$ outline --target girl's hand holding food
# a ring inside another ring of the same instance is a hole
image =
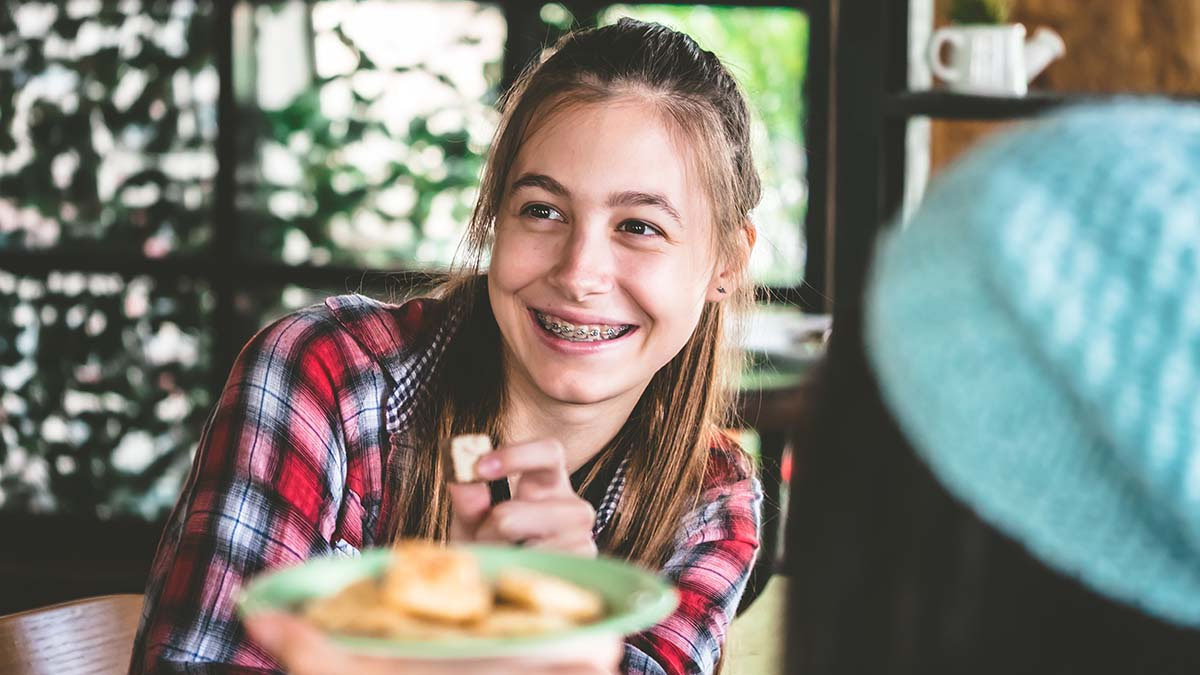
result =
[[[498,675],[592,675],[616,673],[623,651],[621,640],[615,636],[590,637],[583,641],[568,641],[519,658],[467,661],[417,661],[365,656],[349,653],[337,647],[319,630],[298,617],[274,612],[248,616],[244,623],[251,638],[280,662],[288,672],[297,675],[320,675],[351,672],[357,675],[445,675],[476,672]]]
[[[474,466],[473,476],[480,481],[489,481],[507,477],[516,480],[511,500],[492,505],[487,482],[451,482],[449,486],[452,503],[450,541],[503,542],[561,551],[592,557],[598,553],[591,534],[596,515],[591,505],[572,489],[562,444],[554,439],[505,445],[479,457]]]

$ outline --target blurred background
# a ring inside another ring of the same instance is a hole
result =
[[[766,192],[754,216],[760,236],[751,266],[764,304],[749,338],[757,369],[743,386],[743,414],[776,491],[768,508],[779,509],[791,418],[803,400],[803,375],[815,354],[813,312],[849,322],[877,226],[918,204],[930,176],[998,128],[1056,106],[1117,93],[1200,94],[1200,4],[1192,0],[859,0],[748,0],[724,5],[442,0],[231,1],[183,0],[62,0],[0,4],[0,579],[0,613],[97,593],[140,592],[161,526],[178,493],[208,411],[241,344],[271,319],[332,294],[356,292],[396,301],[431,283],[451,259],[476,194],[477,177],[496,121],[495,101],[516,73],[566,30],[633,16],[681,28],[723,59],[745,89],[755,114],[754,144]],[[1068,53],[1036,79],[1027,98],[990,98],[945,92],[930,77],[926,52],[931,30],[952,21],[1018,22],[1055,28],[1064,38]]]

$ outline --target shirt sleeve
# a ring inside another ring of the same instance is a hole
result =
[[[688,514],[684,521],[678,546],[664,567],[663,575],[677,586],[681,602],[672,615],[646,632],[631,637],[626,644],[622,671],[632,674],[712,674],[719,660],[727,629],[736,612],[759,547],[761,488],[756,478],[746,478],[738,482],[710,488],[703,493],[698,507]]]
[[[239,356],[200,441],[189,478],[155,556],[130,672],[279,672],[278,664],[248,639],[233,607],[244,580],[262,569],[286,566],[333,550],[330,539],[336,525],[346,460],[337,401],[338,383],[345,365],[338,342],[330,337],[332,321],[314,312],[303,312],[284,318],[252,339]]]

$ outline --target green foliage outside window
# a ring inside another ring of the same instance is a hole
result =
[[[209,372],[211,295],[202,283],[163,284],[144,277],[123,280],[119,275],[52,272],[35,276],[18,276],[0,272],[0,403],[0,510],[108,516],[132,514],[148,518],[159,517],[174,501],[211,401]]]
[[[281,68],[262,61],[247,68],[257,76],[256,92],[240,101],[243,141],[239,146],[248,179],[239,185],[242,209],[239,236],[252,256],[298,263],[359,265],[384,269],[445,267],[451,261],[460,235],[474,205],[479,172],[494,127],[505,23],[497,7],[460,1],[412,0],[374,2],[325,1],[306,5],[294,2],[255,10],[253,26],[258,49],[241,52],[247,61],[268,50],[285,50],[293,44],[310,51],[312,59],[291,59]],[[264,102],[264,82],[298,69],[304,72],[292,98],[279,107]]]
[[[213,26],[209,2],[71,2],[0,3],[0,251],[53,250],[88,254],[157,257],[198,250],[211,239],[210,207],[215,167],[217,79],[212,56]],[[203,282],[156,282],[148,278],[48,270],[41,274],[17,275],[0,271],[0,509],[105,516],[129,513],[156,518],[173,501],[210,401],[208,314],[213,300]]]
[[[997,24],[1008,23],[1015,0],[954,0],[950,10],[950,17],[953,22],[960,24]]]
[[[209,3],[173,2],[16,2],[0,4],[0,248],[142,253],[152,257],[203,246],[211,236],[209,209],[215,168],[217,76],[210,47],[214,39]]]

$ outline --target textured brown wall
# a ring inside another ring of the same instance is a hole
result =
[[[1033,84],[1034,89],[1070,92],[1200,94],[1200,0],[1016,0],[1012,20],[1026,25],[1030,32],[1040,26],[1048,26],[1061,33],[1067,46],[1067,54],[1048,68]],[[973,122],[950,122],[934,121],[932,132],[932,172],[936,171],[984,136],[1002,128],[1004,124]],[[937,0],[937,14],[941,23],[947,15],[951,0]]]

